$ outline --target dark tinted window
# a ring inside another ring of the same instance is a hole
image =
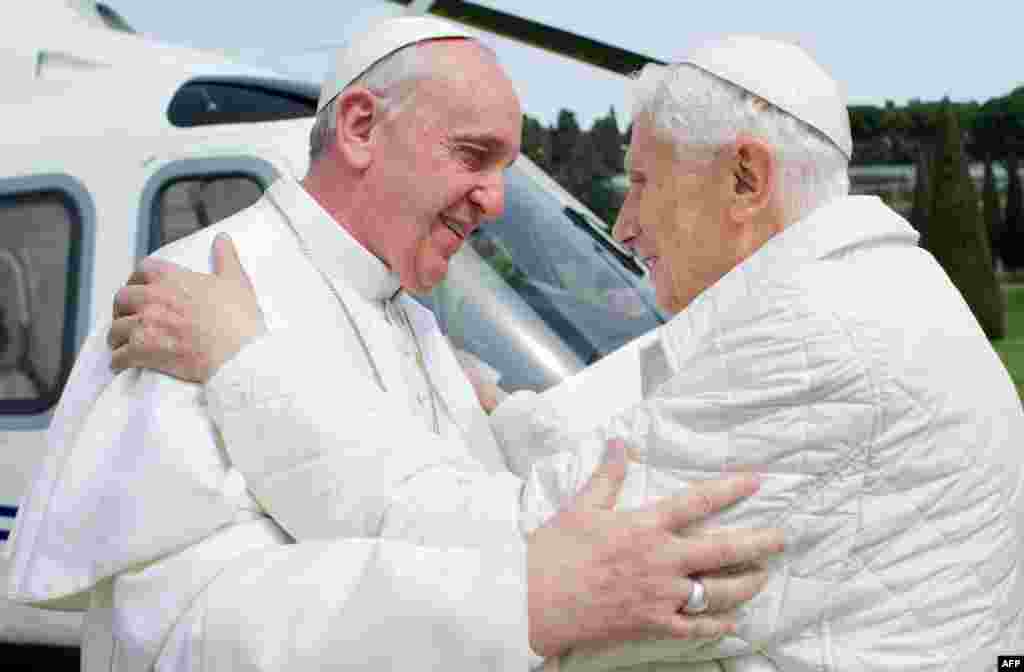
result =
[[[168,108],[168,120],[175,126],[185,127],[231,123],[263,122],[314,116],[316,109],[314,100],[307,98],[253,85],[249,85],[199,81],[187,83],[176,93]]]
[[[72,361],[70,332],[76,294],[81,230],[79,214],[72,199],[59,190],[0,195],[0,413],[35,413],[46,409],[58,399]]]
[[[163,246],[219,221],[255,203],[262,196],[263,189],[259,182],[249,176],[235,175],[203,175],[205,176],[181,178],[167,184],[161,189],[155,205],[154,230],[151,244],[152,250]]]

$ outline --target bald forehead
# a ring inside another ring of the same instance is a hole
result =
[[[425,59],[430,67],[425,69],[434,77],[446,78],[457,77],[466,70],[468,66],[478,67],[488,71],[492,74],[507,79],[507,75],[498,62],[497,56],[491,48],[474,39],[456,38],[445,38],[424,42],[415,46],[419,56]]]

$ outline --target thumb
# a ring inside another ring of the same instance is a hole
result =
[[[607,449],[603,460],[589,480],[578,493],[573,501],[573,508],[586,509],[611,509],[615,504],[627,473],[626,446],[622,439],[611,439],[607,444]]]
[[[215,237],[213,245],[213,265],[214,273],[218,276],[236,279],[252,290],[252,284],[242,265],[233,242],[228,234],[220,233]]]

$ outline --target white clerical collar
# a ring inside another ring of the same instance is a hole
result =
[[[382,301],[392,298],[401,287],[398,275],[388,270],[384,263],[365,248],[338,222],[332,218],[306,190],[302,185],[290,177],[282,176],[270,186],[267,192],[270,199],[281,212],[295,232],[314,265],[332,281],[340,285],[349,287],[368,300]]]

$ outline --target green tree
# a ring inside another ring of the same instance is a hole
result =
[[[910,217],[910,224],[921,234],[921,247],[927,247],[926,238],[932,198],[930,187],[931,173],[930,148],[928,144],[924,143],[919,146],[915,169],[915,181],[912,210]]]
[[[556,125],[551,132],[551,163],[552,173],[557,174],[563,171],[572,169],[566,167],[572,156],[574,150],[582,133],[574,112],[564,108],[559,111]]]
[[[589,133],[592,139],[604,165],[614,174],[620,174],[623,170],[623,140],[619,129],[614,107],[611,107],[607,116],[596,119],[593,124]]]
[[[1005,309],[1001,288],[996,278],[978,206],[979,200],[973,181],[969,177],[963,139],[957,114],[952,105],[946,102],[938,115],[938,136],[931,174],[931,206],[926,239],[927,247],[939,262],[961,293],[988,337],[993,340],[1005,336]]]
[[[1008,178],[1007,197],[1003,222],[1003,234],[1001,238],[999,248],[1002,260],[1007,268],[1014,269],[1024,267],[1024,204],[1022,196],[1022,186],[1019,171],[1019,163],[1018,154],[1014,151],[1010,151],[1005,165]]]
[[[589,133],[580,133],[577,137],[568,159],[556,172],[556,179],[568,190],[582,200],[589,189],[593,180],[602,180],[612,174],[604,164]]]
[[[983,217],[988,235],[990,249],[992,253],[993,261],[998,257],[997,252],[1000,248],[1003,225],[998,193],[993,170],[993,162],[990,156],[986,156],[982,195]]]
[[[540,121],[529,115],[524,115],[521,144],[521,152],[545,171],[551,172],[551,158],[552,151],[550,134]]]
[[[913,126],[913,121],[908,111],[904,108],[896,108],[891,106],[891,101],[887,101],[887,109],[883,113],[881,119],[881,126],[884,131],[891,136],[895,135],[900,136],[906,135],[910,131]]]

